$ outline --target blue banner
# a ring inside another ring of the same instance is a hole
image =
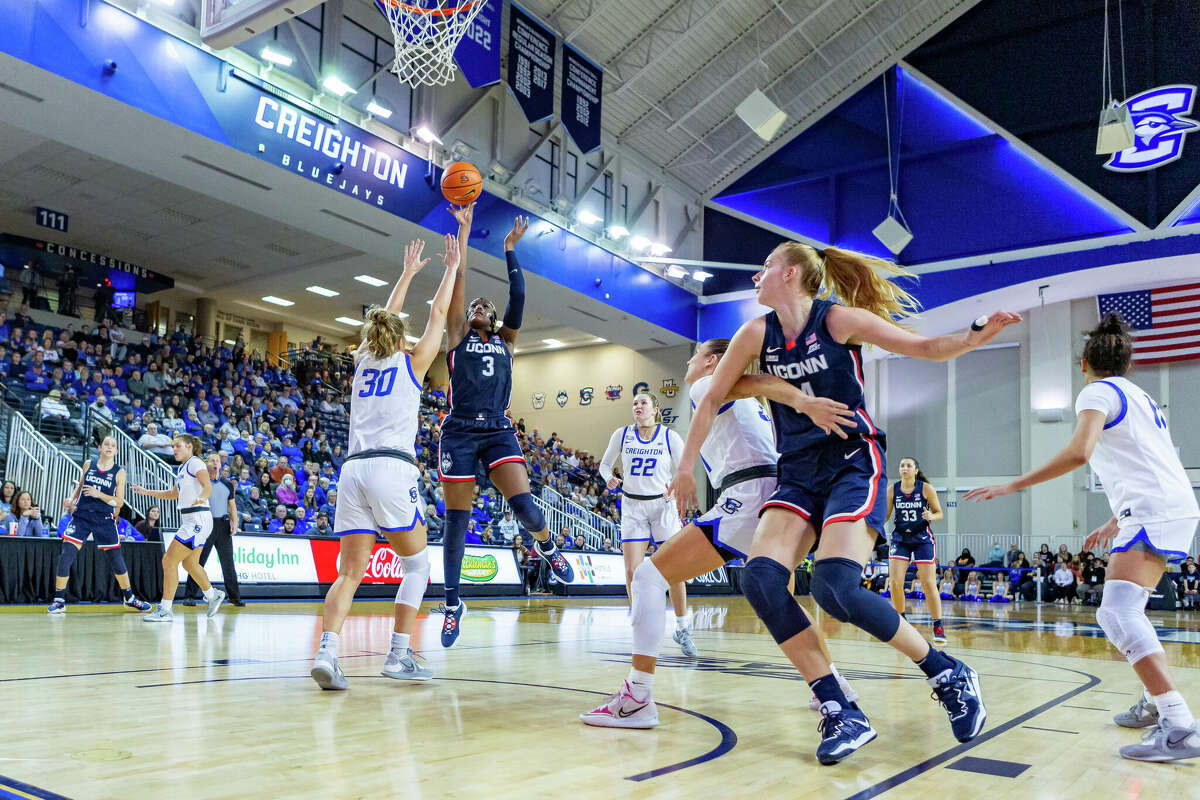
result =
[[[510,8],[510,18],[508,64],[508,84],[529,122],[537,122],[553,117],[554,67],[557,40],[555,34],[514,4]]]
[[[503,0],[482,0],[485,4],[455,50],[455,59],[470,87],[477,88],[498,83],[501,79],[500,50],[502,31]]]
[[[564,41],[561,98],[561,117],[564,128],[582,152],[587,153],[599,148],[601,140],[602,69],[591,62]]]

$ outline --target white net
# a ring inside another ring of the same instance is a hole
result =
[[[485,0],[417,0],[407,3],[396,0],[378,0],[385,8],[394,35],[395,57],[392,70],[402,82],[414,87],[420,85],[446,85],[454,80],[457,70],[453,56],[455,49],[485,4]]]

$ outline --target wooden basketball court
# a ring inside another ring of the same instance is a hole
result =
[[[427,685],[407,685],[379,676],[391,630],[390,603],[358,603],[342,634],[342,663],[352,686],[347,693],[320,692],[307,674],[320,629],[318,603],[255,604],[206,619],[202,609],[178,609],[174,623],[156,627],[108,606],[72,606],[64,618],[49,618],[39,607],[4,608],[7,729],[0,742],[0,798],[217,798],[544,797],[773,797],[866,798],[989,797],[1195,797],[1198,764],[1155,765],[1123,761],[1115,752],[1140,734],[1113,726],[1110,716],[1132,704],[1140,690],[1130,669],[1101,636],[1091,609],[947,604],[948,650],[967,659],[982,676],[989,717],[984,733],[969,745],[958,745],[917,669],[891,649],[823,616],[834,658],[860,694],[880,738],[842,764],[823,768],[814,761],[818,716],[806,708],[810,693],[781,655],[742,597],[694,599],[698,661],[685,660],[669,642],[655,684],[662,725],[651,732],[585,728],[576,716],[618,686],[628,669],[629,635],[625,602],[614,599],[472,601],[459,644],[447,652],[438,645],[441,616],[421,614],[413,640],[438,677]],[[1185,695],[1200,707],[1200,617],[1181,614],[1153,614]]]

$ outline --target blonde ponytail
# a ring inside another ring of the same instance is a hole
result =
[[[834,296],[845,306],[863,309],[889,321],[896,322],[914,318],[920,310],[919,301],[884,274],[900,277],[915,277],[914,273],[888,261],[853,251],[830,247],[821,252],[805,244],[797,242],[784,242],[777,248],[784,256],[786,264],[800,266],[802,271],[801,286],[809,296],[825,299]]]
[[[365,348],[377,359],[387,358],[403,347],[406,331],[404,323],[398,315],[394,314],[379,306],[372,306],[367,310],[363,335]]]

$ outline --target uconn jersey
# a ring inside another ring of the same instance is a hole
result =
[[[483,334],[472,328],[459,344],[448,353],[447,362],[450,375],[450,390],[448,398],[451,417],[489,421],[503,417],[510,402],[513,360],[510,350],[501,337],[495,333]]]
[[[664,542],[682,527],[673,503],[663,496],[667,486],[674,476],[676,459],[683,450],[684,442],[676,432],[659,423],[648,439],[643,440],[636,425],[626,426],[614,432],[600,466],[600,474],[606,481],[613,476],[613,466],[619,457],[621,461],[623,498],[622,503],[621,542]]]
[[[894,535],[905,540],[916,540],[926,538],[930,533],[929,524],[922,516],[928,505],[923,494],[924,482],[917,480],[911,493],[903,493],[899,480],[893,486],[893,509],[895,517]]]
[[[114,518],[114,508],[101,499],[82,495],[82,487],[93,486],[105,495],[116,496],[116,478],[121,466],[114,463],[108,470],[101,470],[96,463],[92,461],[82,477],[81,492],[69,524],[63,533],[63,538],[80,546],[90,538],[94,538],[99,549],[110,550],[120,546]]]
[[[376,358],[368,352],[360,358],[356,367],[352,390],[348,444],[348,455],[372,449],[393,449],[412,454],[415,447],[421,389],[413,374],[409,355],[401,350],[383,359]]]

